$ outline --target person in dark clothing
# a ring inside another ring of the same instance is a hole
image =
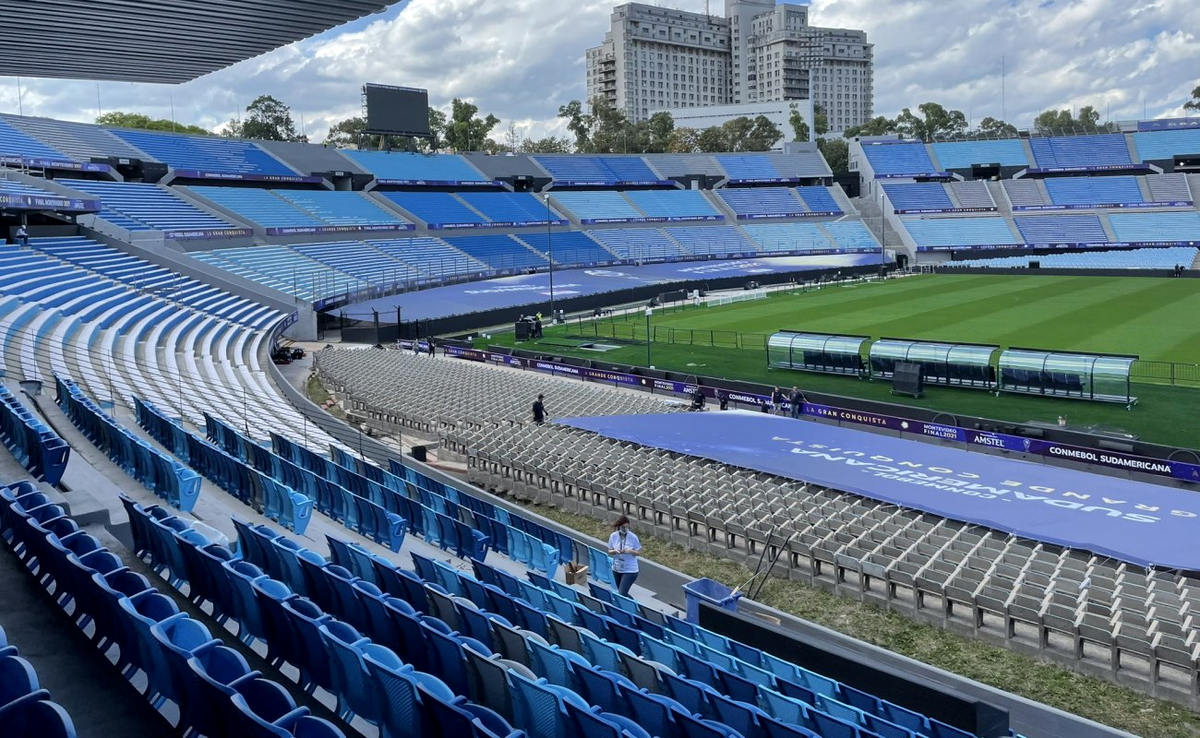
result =
[[[546,419],[546,413],[543,401],[545,395],[539,394],[536,400],[533,404],[532,409],[533,420],[536,424],[540,425],[544,423]]]
[[[436,348],[434,339],[430,338],[427,342],[428,353],[431,357],[436,355]]]
[[[700,411],[704,410],[706,398],[701,388],[698,385],[691,394],[692,402],[690,410],[695,411]]]
[[[779,387],[775,387],[772,392],[770,399],[774,415],[780,415],[783,411],[783,407],[786,397]]]
[[[806,400],[805,396],[795,385],[790,392],[788,399],[790,406],[790,417],[797,420],[801,415],[802,405]]]
[[[726,411],[728,408],[728,400],[729,402],[728,394],[723,390],[717,388],[715,395],[718,402],[720,411]]]

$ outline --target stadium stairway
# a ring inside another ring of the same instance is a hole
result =
[[[889,220],[883,219],[878,200],[870,197],[862,197],[850,201],[854,207],[846,211],[848,212],[857,211],[863,223],[877,240],[885,244],[887,248],[897,248],[904,242]],[[837,190],[841,188],[833,188]]]

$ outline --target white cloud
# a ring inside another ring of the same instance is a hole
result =
[[[1018,126],[1028,126],[1034,115],[1047,108],[1091,105],[1118,120],[1160,115],[1179,114],[1192,88],[1200,82],[1200,49],[1194,29],[1200,28],[1200,4],[1190,0],[917,0],[886,4],[873,0],[814,0],[811,13],[814,24],[866,29],[876,49],[876,111],[887,116],[929,100],[966,112],[975,121],[1004,113]],[[495,138],[514,120],[525,136],[564,132],[556,116],[559,105],[584,96],[584,51],[602,41],[615,0],[411,0],[403,7],[273,52],[181,86],[99,83],[100,107],[105,110],[132,110],[160,117],[172,117],[214,129],[260,94],[272,94],[289,104],[312,138],[319,139],[331,123],[360,113],[359,86],[366,82],[428,87],[433,104],[445,108],[454,96],[468,99],[502,119]],[[74,120],[92,120],[97,110],[97,85],[91,82],[24,79],[24,113]],[[18,112],[16,82],[0,78],[0,111]],[[685,10],[703,10],[704,0],[677,0],[659,3]],[[1001,100],[1000,57],[1005,58],[1005,94]]]

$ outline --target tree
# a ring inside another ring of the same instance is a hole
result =
[[[582,103],[577,100],[573,100],[559,108],[558,117],[566,120],[567,128],[575,137],[574,149],[578,153],[587,153],[592,151],[592,128],[595,120],[592,114],[584,111]]]
[[[797,105],[794,103],[790,105],[789,124],[792,128],[794,135],[793,141],[798,142],[808,141],[810,137],[810,129],[802,114],[800,113]]]
[[[631,150],[630,144],[633,143],[632,150],[637,151],[637,133],[634,126],[630,124],[623,111],[615,107],[606,97],[598,96],[591,100],[590,106],[591,134],[591,153],[624,153]]]
[[[849,146],[847,140],[843,138],[818,138],[817,143],[818,148],[833,172],[846,172],[849,168]]]
[[[1195,110],[1200,111],[1200,84],[1191,91],[1191,99],[1183,105],[1184,109],[1189,110]]]
[[[764,115],[759,115],[754,118],[752,127],[742,150],[751,151],[769,151],[784,135],[777,125]]]
[[[505,150],[509,152],[516,152],[520,143],[517,127],[515,122],[511,122],[505,133]]]
[[[434,108],[430,108],[428,115],[430,134],[427,144],[429,149],[433,151],[437,151],[443,148],[446,142],[445,137],[447,122],[446,114],[442,111]]]
[[[198,126],[178,124],[174,121],[165,119],[153,119],[146,115],[116,111],[112,111],[96,117],[95,123],[102,126],[160,131],[201,135],[211,135],[211,131]]]
[[[926,102],[916,107],[921,116],[916,115],[908,108],[904,108],[895,121],[896,131],[902,135],[915,140],[929,142],[939,137],[960,135],[966,131],[967,123],[965,115],[959,110],[948,110],[938,103]]]
[[[708,153],[716,153],[730,150],[727,137],[726,132],[723,126],[711,126],[700,131],[696,138],[696,147],[699,152]]]
[[[290,114],[290,107],[270,95],[261,95],[246,107],[246,119],[239,121],[229,121],[226,132],[226,136],[265,140],[290,141],[301,140],[295,130],[295,125]]]
[[[1008,123],[989,116],[984,118],[980,123],[978,129],[978,133],[985,136],[993,138],[1009,138],[1018,136],[1018,131],[1016,127]]]
[[[527,153],[566,154],[571,152],[571,139],[549,136],[536,140],[528,138],[523,139],[520,145],[520,152]]]
[[[645,124],[647,135],[647,145],[645,149],[646,153],[663,153],[667,151],[675,130],[675,126],[673,118],[669,112],[661,111],[653,114]]]
[[[665,150],[669,153],[694,153],[700,150],[698,140],[700,133],[694,128],[686,127],[674,128]]]
[[[479,107],[470,102],[455,98],[451,104],[451,114],[444,133],[446,145],[458,151],[470,151],[493,150],[498,147],[486,137],[500,121],[495,116],[490,114],[485,118],[478,117]]]
[[[382,136],[375,134],[365,134],[366,120],[363,116],[357,116],[340,121],[331,126],[324,141],[326,145],[340,148],[355,147],[366,150],[382,148]]]
[[[755,150],[749,147],[749,141],[754,129],[755,121],[746,116],[741,116],[727,121],[721,126],[724,136],[725,151],[736,151]]]
[[[896,122],[883,116],[877,116],[861,126],[857,126],[848,128],[843,132],[844,137],[848,138],[852,138],[860,136],[881,136],[896,133],[897,127]]]
[[[815,103],[814,108],[814,113],[813,132],[818,137],[822,137],[829,131],[827,110],[821,105]]]
[[[1047,135],[1066,130],[1081,129],[1093,131],[1110,130],[1116,130],[1114,124],[1109,123],[1099,126],[1100,113],[1091,105],[1080,108],[1078,117],[1073,117],[1070,109],[1042,111],[1034,120],[1034,128],[1039,134]]]

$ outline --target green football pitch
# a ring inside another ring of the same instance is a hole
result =
[[[1137,383],[1134,392],[1141,399],[1134,410],[1099,403],[930,387],[922,399],[893,397],[888,383],[768,368],[762,338],[780,329],[955,342],[969,342],[1054,350],[1138,355],[1144,360],[1137,375],[1171,376],[1167,361],[1184,366],[1200,362],[1200,281],[1188,279],[1069,276],[929,275],[773,294],[770,298],[716,307],[657,310],[651,318],[655,339],[650,346],[650,363],[662,370],[799,387],[807,390],[923,406],[931,409],[1003,420],[1050,422],[1065,414],[1072,427],[1126,431],[1158,443],[1200,447],[1200,430],[1194,420],[1200,408],[1200,389]],[[645,317],[639,312],[628,317],[575,323],[546,330],[543,341],[516,343],[510,334],[494,336],[490,343],[616,363],[646,365]],[[1196,367],[1176,366],[1176,376],[1200,379]],[[603,353],[581,347],[588,340],[612,346]]]

